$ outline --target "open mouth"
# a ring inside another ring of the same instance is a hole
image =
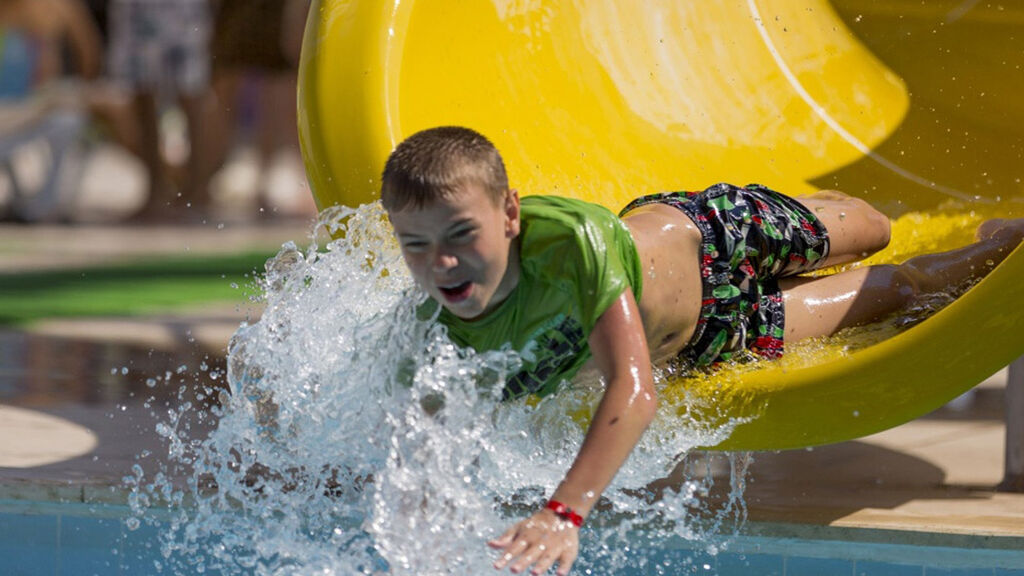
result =
[[[449,302],[455,302],[460,301],[468,297],[472,284],[469,280],[460,284],[448,287],[439,286],[439,290]]]

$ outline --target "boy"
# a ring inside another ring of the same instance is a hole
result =
[[[889,241],[889,220],[864,202],[837,192],[822,192],[794,200],[757,185],[741,188],[720,184],[698,194],[670,193],[642,197],[623,209],[621,220],[600,206],[562,197],[520,197],[509,187],[501,156],[486,138],[466,128],[440,127],[417,133],[401,143],[389,157],[383,174],[381,198],[413,277],[442,308],[438,314],[456,343],[483,351],[509,344],[523,355],[524,369],[505,384],[505,397],[552,393],[559,383],[590,367],[598,370],[607,385],[576,460],[546,506],[489,544],[505,552],[494,567],[540,574],[558,562],[558,574],[567,574],[577,555],[579,526],[655,416],[656,402],[651,366],[679,358],[694,365],[706,365],[747,349],[769,358],[781,355],[784,341],[832,333],[841,328],[877,319],[913,301],[917,294],[942,290],[990,270],[1024,237],[1022,221],[994,221],[979,228],[980,242],[952,252],[915,258],[901,265],[860,268],[821,278],[799,278],[794,275],[820,267],[857,260],[884,247]]]

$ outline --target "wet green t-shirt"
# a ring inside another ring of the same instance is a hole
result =
[[[508,298],[486,317],[473,321],[464,321],[443,308],[438,318],[448,327],[451,338],[458,344],[480,351],[498,349],[507,344],[523,356],[523,370],[508,379],[503,393],[507,399],[529,393],[541,395],[552,393],[560,382],[572,378],[591,355],[587,339],[599,317],[629,286],[638,302],[642,291],[640,264],[635,245],[628,229],[613,213],[599,205],[573,199],[549,196],[530,196],[521,200],[520,281]]]

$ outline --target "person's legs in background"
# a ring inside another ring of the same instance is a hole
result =
[[[154,2],[147,0],[113,0],[110,10],[110,73],[132,91],[132,112],[137,128],[136,151],[147,170],[149,187],[147,199],[134,218],[139,220],[201,219],[210,203],[206,183],[208,179],[202,169],[203,137],[200,126],[205,119],[209,98],[209,45],[211,30],[210,7],[207,0],[177,0],[173,2]],[[173,177],[175,166],[170,166],[163,149],[164,135],[161,130],[163,107],[170,104],[179,106],[185,118],[188,150],[180,178]]]

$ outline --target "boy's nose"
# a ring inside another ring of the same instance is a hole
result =
[[[451,253],[443,250],[439,250],[434,253],[432,260],[432,267],[435,272],[442,272],[453,269],[457,264],[457,258]]]

